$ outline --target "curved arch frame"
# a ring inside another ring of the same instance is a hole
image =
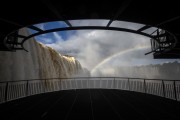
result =
[[[48,33],[61,31],[78,30],[108,30],[119,31],[132,33],[142,35],[148,37],[152,40],[156,41],[158,44],[162,44],[159,41],[159,37],[162,37],[162,35],[158,36],[160,35],[153,35],[152,33],[150,34],[143,32],[142,31],[149,28],[153,27],[154,26],[145,25],[145,26],[141,28],[136,30],[124,28],[118,27],[101,26],[74,26],[59,28],[50,29],[46,30],[42,30],[34,26],[32,26],[36,28],[39,30],[33,29],[37,31],[37,33],[32,34],[28,36],[26,36],[18,35],[18,34],[14,36],[14,39],[18,38],[16,37],[22,38],[22,41],[18,43],[17,43],[13,41],[9,43],[8,44],[9,40],[7,39],[5,41],[6,46],[11,45],[9,46],[13,46],[13,47],[17,45],[21,46],[21,48],[10,48],[11,52],[13,50],[24,50],[28,52],[25,48],[24,45],[24,44],[27,40],[31,38],[42,34],[46,34]],[[168,50],[167,48],[166,51],[171,49],[175,46],[176,42],[173,44],[168,46]],[[159,52],[157,51],[161,49],[159,48],[158,48],[155,50],[151,49],[153,50],[150,52],[145,54],[145,55],[155,52]],[[175,36],[168,31],[164,30],[171,36],[173,36],[174,40],[176,41],[176,40]],[[12,35],[13,37],[14,32],[7,35],[7,37]],[[26,26],[26,27],[31,29],[33,27],[31,26]],[[159,29],[158,27],[157,30]]]
[[[24,48],[23,46],[24,42],[25,42],[29,39],[36,36],[43,34],[45,34],[53,32],[63,31],[76,30],[94,30],[92,29],[97,30],[110,30],[119,31],[133,33],[141,35],[148,37],[152,39],[156,39],[155,40],[157,39],[152,35],[142,32],[135,30],[124,28],[114,27],[98,26],[80,26],[76,27],[70,27],[58,28],[46,30],[35,33],[28,36],[23,39],[21,43],[22,47]]]

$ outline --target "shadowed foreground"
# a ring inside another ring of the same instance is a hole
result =
[[[11,119],[12,120],[18,119],[19,120],[47,119],[51,120],[55,119],[64,120],[103,120],[107,119],[112,120],[132,120],[136,119],[140,120],[180,120],[180,103],[176,101],[152,95],[147,94],[128,91],[117,90],[99,89],[82,89],[80,90],[70,90],[48,93],[31,96],[8,102],[0,105],[0,119],[7,120]]]

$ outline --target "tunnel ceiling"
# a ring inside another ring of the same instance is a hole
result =
[[[41,30],[33,26],[34,24],[53,21],[65,21],[68,26],[72,27],[68,20],[91,19],[109,19],[109,24],[105,27],[110,27],[111,23],[115,20],[126,21],[144,24],[147,25],[136,31],[141,32],[153,26],[169,31],[167,32],[177,39],[173,47],[171,45],[171,50],[166,50],[162,52],[151,50],[154,54],[154,58],[180,58],[180,50],[178,50],[180,38],[179,39],[180,31],[179,29],[180,25],[180,7],[178,1],[168,1],[162,0],[164,1],[150,0],[121,0],[113,1],[115,0],[105,1],[91,0],[87,1],[87,0],[82,1],[74,0],[41,0],[37,1],[29,0],[16,0],[12,1],[8,0],[2,0],[0,6],[0,36],[1,40],[0,45],[0,50],[7,50],[7,46],[4,46],[4,38],[9,34],[23,27],[28,26],[32,29],[39,31]],[[166,41],[169,42],[173,38]],[[17,37],[23,37],[22,35]],[[166,36],[167,39],[170,36]]]

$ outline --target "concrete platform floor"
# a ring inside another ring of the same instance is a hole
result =
[[[59,120],[180,120],[180,102],[179,102],[161,97],[140,93],[135,92],[118,90],[100,89],[83,89],[79,90],[67,90],[41,94],[15,100],[6,103],[0,104],[0,120]]]

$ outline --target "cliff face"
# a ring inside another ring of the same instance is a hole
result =
[[[53,49],[42,44],[37,42],[32,38],[26,42],[25,43],[25,47],[29,52],[22,51],[10,52],[5,52],[0,51],[0,81],[15,80],[37,79],[46,78],[67,77],[71,77],[79,75],[85,75],[86,73],[78,61],[73,57],[68,56],[64,56],[58,53]],[[28,35],[27,29],[23,29],[19,31],[19,34],[26,36]]]

